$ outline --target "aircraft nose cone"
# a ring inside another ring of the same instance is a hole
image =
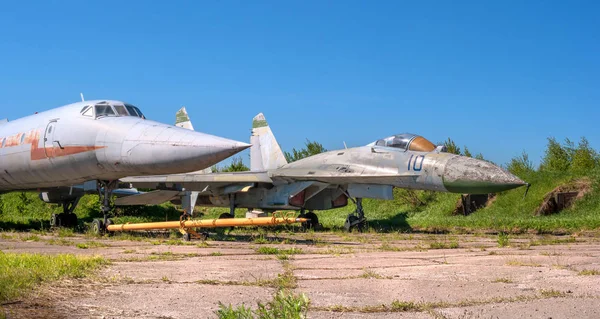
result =
[[[151,125],[141,131],[131,132],[124,143],[122,153],[125,162],[135,169],[137,174],[169,174],[189,172],[205,169],[251,146],[250,144],[172,126],[162,125]]]
[[[445,187],[449,192],[471,194],[482,194],[499,192],[515,188],[528,184],[514,175],[498,166],[486,161],[471,158],[462,156],[455,156],[447,162],[443,176],[443,182]]]

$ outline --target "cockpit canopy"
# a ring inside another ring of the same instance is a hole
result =
[[[373,145],[380,146],[398,148],[398,149],[415,151],[426,152],[430,152],[435,150],[436,146],[428,140],[421,136],[409,133],[403,133],[381,139],[376,141]]]
[[[80,112],[83,116],[99,118],[102,117],[111,116],[115,117],[122,116],[132,116],[141,118],[145,120],[145,117],[141,111],[136,107],[132,105],[125,103],[111,103],[104,101],[97,103],[93,105],[87,105],[82,108]]]

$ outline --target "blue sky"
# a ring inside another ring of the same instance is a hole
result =
[[[306,138],[319,141],[330,149],[361,145],[395,133],[414,132],[436,142],[448,137],[498,163],[505,163],[525,149],[537,164],[543,153],[547,137],[578,139],[586,135],[593,147],[600,149],[599,119],[600,78],[600,1],[176,1],[155,3],[148,1],[15,1],[2,3],[0,14],[0,117],[12,119],[76,101],[82,91],[87,99],[107,98],[124,100],[139,106],[150,119],[173,123],[175,111],[185,104],[197,130],[247,142],[252,118],[263,111],[284,150],[302,146]]]

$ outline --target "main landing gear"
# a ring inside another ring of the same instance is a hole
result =
[[[317,216],[314,212],[310,211],[307,213],[305,213],[305,209],[303,207],[300,211],[300,216],[299,214],[298,218],[305,218],[310,219],[307,221],[302,223],[301,226],[303,230],[314,230],[318,227],[319,223],[318,217]]]
[[[103,219],[94,219],[91,226],[93,233],[99,235],[103,235],[106,231],[107,226],[112,225],[112,220],[108,219],[108,215],[112,209],[111,200],[112,195],[113,191],[117,188],[118,183],[117,179],[112,181],[98,181],[98,192],[101,204],[101,208],[103,215]]]
[[[63,209],[63,213],[55,214],[51,214],[50,227],[74,227],[78,225],[77,217],[74,213],[74,210],[78,203],[81,197],[77,197],[77,198],[66,201],[62,203]]]
[[[349,196],[348,197],[356,204],[356,209],[353,214],[349,214],[345,222],[344,227],[346,231],[351,232],[354,228],[361,232],[365,229],[366,225],[366,220],[363,209],[362,204],[362,198],[356,198],[356,200]]]

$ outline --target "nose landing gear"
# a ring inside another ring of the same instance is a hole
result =
[[[94,234],[99,235],[103,235],[106,231],[107,227],[112,224],[112,220],[108,219],[108,216],[112,209],[111,201],[112,193],[116,188],[118,184],[117,179],[112,181],[98,181],[98,193],[101,203],[101,208],[103,215],[103,219],[94,219],[92,223],[92,230]]]
[[[356,209],[353,213],[348,215],[344,225],[346,231],[350,232],[354,229],[356,229],[361,233],[366,227],[367,222],[365,217],[363,208],[362,203],[362,198],[356,198],[356,200],[349,196],[348,197],[356,204]]]

